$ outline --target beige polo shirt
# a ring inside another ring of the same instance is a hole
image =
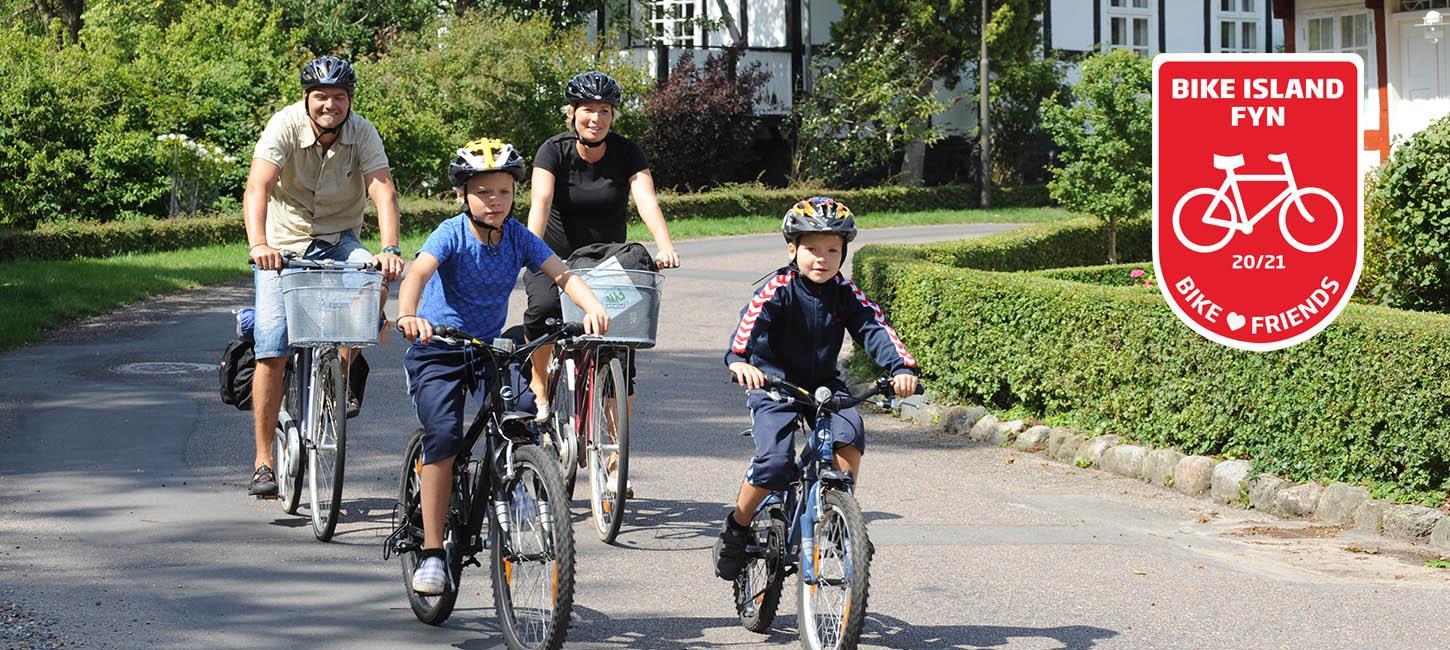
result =
[[[363,175],[389,167],[382,141],[374,125],[354,112],[350,115],[333,144],[324,152],[318,144],[303,101],[299,101],[281,110],[270,119],[255,149],[254,157],[272,162],[281,169],[279,181],[268,199],[266,232],[268,244],[281,250],[303,252],[314,238],[335,242],[340,233],[361,228],[367,196]]]

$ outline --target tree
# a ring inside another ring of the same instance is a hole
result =
[[[0,15],[6,19],[6,24],[19,27],[26,32],[35,35],[44,35],[53,23],[58,26],[71,43],[78,42],[84,22],[84,15],[86,8],[84,0],[0,0]]]
[[[833,48],[827,53],[846,62],[852,53],[869,52],[869,45],[883,34],[897,34],[906,45],[914,70],[912,95],[920,97],[931,94],[938,83],[948,90],[956,90],[962,79],[962,70],[978,62],[982,33],[982,0],[841,0],[842,18],[832,25]],[[993,70],[1009,70],[1024,66],[1040,65],[1041,29],[1035,17],[1042,13],[1048,0],[985,0],[991,17],[987,24],[986,39]],[[926,140],[918,138],[905,143],[902,173],[904,184],[920,184],[923,170]],[[1027,86],[1020,84],[998,89],[994,82],[991,95],[993,111],[1001,102],[1040,104],[1041,97],[1022,97],[998,93],[1026,90]],[[1015,154],[1000,146],[994,159]],[[919,133],[931,133],[925,124],[912,128]],[[993,133],[1005,126],[998,120],[994,120]],[[1014,123],[1004,128],[1019,130],[1023,128]],[[936,113],[918,119],[929,122]],[[1027,122],[1035,123],[1035,112]]]
[[[1074,101],[1067,105],[1052,103],[1042,109],[1043,124],[1061,149],[1060,164],[1052,170],[1053,177],[1048,186],[1053,199],[1067,209],[1085,213],[1105,221],[1109,225],[1108,263],[1117,263],[1116,230],[1120,221],[1140,215],[1151,207],[1151,65],[1149,60],[1126,50],[1117,50],[1085,58],[1081,68],[1082,81],[1074,88]]]
[[[645,126],[642,142],[647,151],[656,181],[661,187],[699,189],[738,179],[740,169],[751,154],[751,141],[758,122],[754,114],[754,97],[770,77],[757,62],[742,70],[738,69],[740,50],[727,49],[722,55],[709,55],[703,67],[695,65],[692,54],[685,54],[670,73],[667,82],[658,87],[647,99],[645,109]]]

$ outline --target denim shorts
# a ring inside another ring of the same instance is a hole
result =
[[[255,306],[254,352],[256,359],[264,359],[288,356],[291,351],[287,338],[286,320],[279,273],[275,271],[254,270],[254,278],[256,299]],[[346,231],[341,234],[336,245],[316,239],[303,255],[305,259],[342,261],[358,263],[371,261],[372,254],[362,246],[354,232]],[[282,273],[296,272],[288,269]]]

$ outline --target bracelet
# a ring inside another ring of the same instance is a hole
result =
[[[386,246],[381,249],[380,254],[392,254],[401,257],[401,250],[399,246],[395,245],[389,245],[391,246]]]
[[[264,243],[260,243],[253,245],[249,248],[249,252],[250,252],[256,248],[256,247],[268,245],[264,242]]]
[[[400,324],[402,319],[411,317],[416,319],[418,316],[414,314],[410,314],[408,315],[402,315],[398,316],[395,320],[395,324]]]

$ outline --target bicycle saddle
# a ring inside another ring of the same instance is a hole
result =
[[[1225,171],[1230,171],[1242,167],[1245,163],[1243,155],[1223,156],[1215,154],[1213,157],[1213,164],[1214,168]]]

